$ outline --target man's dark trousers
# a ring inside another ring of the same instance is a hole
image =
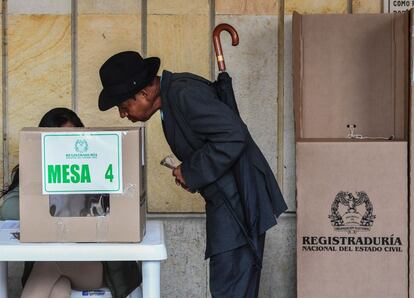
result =
[[[259,290],[261,270],[255,263],[254,255],[249,245],[245,245],[238,248],[212,256],[210,258],[210,291],[213,298],[257,298]],[[259,240],[260,246],[259,248],[260,258],[262,258],[263,254],[265,239],[265,234],[261,235]]]

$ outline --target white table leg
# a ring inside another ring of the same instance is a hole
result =
[[[143,284],[142,282],[143,290],[143,298],[160,298],[160,261],[144,261],[142,262]]]
[[[7,285],[8,273],[7,266],[7,262],[2,261],[1,263],[0,261],[0,298],[7,298],[8,296],[8,291],[7,293],[8,288]]]

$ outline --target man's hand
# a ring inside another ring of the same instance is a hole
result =
[[[173,169],[172,174],[175,178],[176,185],[180,186],[186,190],[190,192],[191,192],[188,187],[187,187],[185,183],[184,178],[181,172],[181,165],[180,165]]]

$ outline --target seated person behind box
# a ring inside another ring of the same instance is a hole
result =
[[[79,290],[91,290],[105,286],[109,287],[113,298],[127,297],[135,288],[139,286],[142,280],[140,266],[135,262],[26,262],[22,279],[24,288],[21,297],[41,298],[46,297],[70,297],[72,288]],[[87,200],[83,195],[69,198],[66,194],[64,198],[56,196],[50,198],[51,215],[56,216],[80,216],[88,214]],[[9,188],[2,197],[0,203],[0,220],[19,219],[19,195],[18,188],[19,182],[18,165],[13,171],[12,178],[12,182]],[[82,127],[84,126],[78,116],[71,110],[64,108],[55,108],[46,113],[40,122],[39,127]]]

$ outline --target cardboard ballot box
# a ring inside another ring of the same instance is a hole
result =
[[[408,164],[409,50],[409,14],[335,15],[302,15],[295,13],[293,17],[293,60],[296,144],[297,204],[297,294],[299,298],[328,297],[408,297]]]
[[[146,212],[146,179],[144,127],[132,128],[25,128],[20,133],[19,157],[20,171],[20,241],[25,242],[140,242],[145,234]]]

